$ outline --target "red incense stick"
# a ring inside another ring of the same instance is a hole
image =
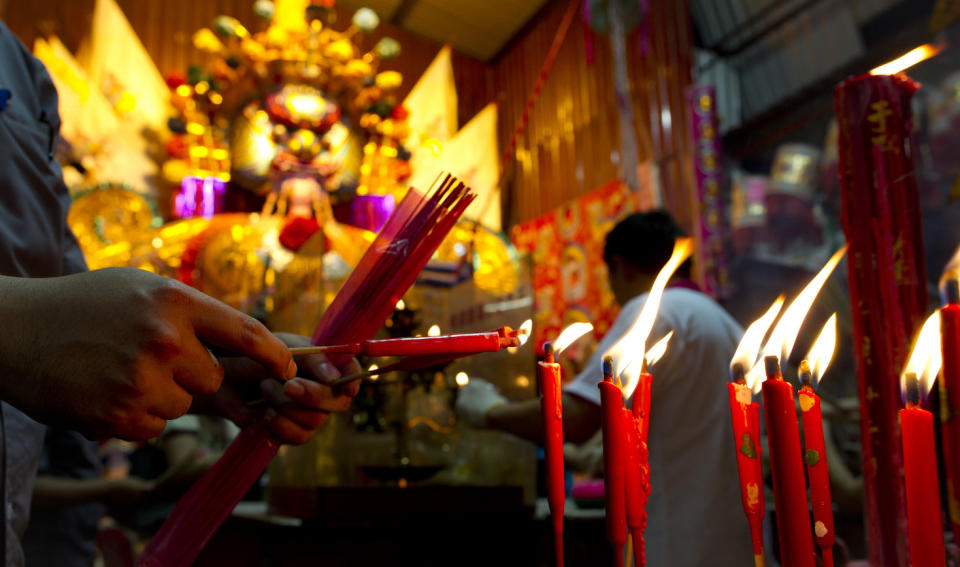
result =
[[[424,197],[411,188],[362,258],[321,319],[312,340],[315,345],[365,340],[376,332],[468,205],[476,196],[453,176],[448,175]],[[265,418],[261,417],[241,432],[217,463],[183,496],[139,558],[140,567],[187,567],[192,564],[204,546],[273,458],[279,445],[270,435]],[[332,362],[342,362],[336,356]]]

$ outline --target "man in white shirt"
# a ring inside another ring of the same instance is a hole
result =
[[[726,386],[729,362],[744,331],[720,306],[689,282],[689,262],[678,270],[677,275],[665,292],[650,339],[654,342],[671,330],[675,332],[664,357],[652,367],[651,417],[648,441],[651,472],[651,494],[647,505],[648,523],[645,536],[647,564],[681,566],[738,566],[751,564],[753,554],[747,521],[742,512]],[[659,269],[665,264],[681,231],[669,214],[660,211],[633,214],[617,224],[607,236],[604,252],[611,288],[622,310],[582,372],[563,388],[565,442],[582,443],[591,437],[600,427],[600,396],[597,384],[602,378],[600,368],[602,355],[633,325]],[[488,384],[472,382],[458,398],[459,414],[475,425],[504,430],[537,442],[542,440],[538,400],[509,403]]]

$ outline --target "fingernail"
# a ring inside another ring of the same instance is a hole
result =
[[[286,384],[284,388],[284,392],[291,397],[298,397],[302,396],[305,392],[305,387],[299,382],[293,382],[291,381]]]
[[[324,362],[320,364],[319,371],[320,376],[328,380],[335,380],[340,377],[340,373],[333,365],[328,362]]]
[[[291,379],[297,375],[297,366],[295,361],[292,357],[287,367],[286,378],[287,380]]]

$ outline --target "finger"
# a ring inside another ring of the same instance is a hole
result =
[[[296,375],[296,364],[287,346],[278,338],[268,331],[266,327],[253,318],[193,289],[190,317],[198,337],[203,341],[254,358],[268,367],[278,378],[289,379]]]
[[[174,380],[185,390],[193,394],[207,395],[215,393],[220,387],[224,374],[224,368],[208,349],[192,336],[187,336],[182,340],[180,355],[174,366]]]
[[[169,420],[178,418],[185,414],[190,408],[193,402],[193,396],[172,379],[167,384],[161,385],[150,397],[150,401],[147,408],[148,413],[164,420]]]
[[[268,425],[274,437],[286,444],[293,444],[297,445],[302,444],[309,440],[315,432],[315,428],[304,428],[271,408],[267,410],[267,419]]]
[[[147,413],[139,413],[131,418],[127,424],[123,429],[112,432],[107,436],[113,436],[130,441],[145,441],[159,436],[163,431],[167,423],[166,419]]]
[[[321,354],[311,355],[297,357],[299,371],[299,375],[329,385],[342,376],[341,373],[329,360],[325,355]]]
[[[282,389],[288,399],[310,409],[326,411],[347,411],[352,401],[352,396],[339,391],[335,395],[334,390],[322,384],[301,378],[296,378],[283,385]]]
[[[274,381],[263,381],[262,388],[264,395],[273,407],[271,409],[305,429],[313,430],[325,424],[329,418],[329,411],[319,406],[300,404],[289,399],[284,393],[284,388],[278,383]]]

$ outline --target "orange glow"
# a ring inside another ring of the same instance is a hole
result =
[[[653,327],[665,287],[674,273],[685,260],[693,253],[693,240],[689,238],[678,238],[675,242],[674,249],[671,256],[658,274],[637,318],[626,334],[604,354],[613,358],[615,374],[619,376],[630,364],[634,360],[643,361],[646,349],[646,342]],[[630,398],[637,383],[635,375],[627,375],[624,380],[623,391],[625,397]]]
[[[530,336],[532,331],[532,320],[527,318],[520,326],[517,330],[517,336],[519,344],[518,346],[522,346],[526,343]]]
[[[924,44],[908,52],[901,56],[871,70],[869,74],[876,75],[890,75],[898,73],[910,67],[939,54],[944,49],[944,45],[940,45]]]
[[[671,330],[648,350],[645,357],[645,362],[648,367],[653,365],[666,353],[667,347],[674,333],[672,330]]]
[[[774,328],[763,350],[764,355],[775,355],[779,356],[781,364],[789,357],[800,329],[807,313],[827,279],[846,252],[846,245],[835,253],[826,263],[820,271],[806,286],[786,310]]]
[[[555,355],[559,355],[564,350],[571,344],[594,329],[591,323],[578,322],[570,325],[565,328],[553,342],[552,340]]]
[[[908,360],[900,377],[902,393],[906,391],[906,375],[912,373],[916,375],[919,381],[921,397],[925,398],[941,368],[942,360],[940,332],[940,323],[939,310],[937,310],[925,321],[918,335]]]
[[[827,321],[808,353],[806,359],[811,368],[812,384],[816,388],[834,356],[836,343],[836,312]]]
[[[771,325],[780,311],[784,302],[784,296],[780,295],[762,316],[750,324],[744,334],[730,363],[732,372],[734,366],[739,365],[746,371],[753,367],[765,336]]]

